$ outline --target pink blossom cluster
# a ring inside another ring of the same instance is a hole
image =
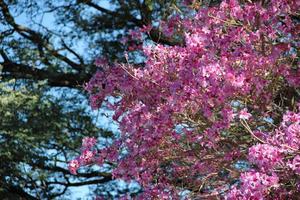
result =
[[[173,35],[178,31],[179,31],[181,26],[180,27],[181,22],[180,15],[173,15],[175,16],[171,16],[168,21],[162,21],[160,24],[161,28],[162,26],[162,30],[164,34],[164,35],[168,36],[172,36]]]
[[[288,166],[292,169],[298,174],[300,174],[300,157],[298,154],[297,157],[296,155],[290,163],[288,163]]]
[[[240,111],[239,114],[239,118],[241,119],[248,120],[252,115],[249,113],[248,113],[246,109],[244,109]]]
[[[291,18],[299,8],[299,2],[290,0],[248,1],[227,0],[215,7],[201,8],[193,18],[177,19],[171,23],[179,23],[184,30],[185,45],[179,46],[167,46],[159,44],[143,48],[147,61],[142,69],[129,64],[116,64],[96,73],[86,86],[86,90],[90,93],[91,108],[98,109],[104,101],[116,114],[112,117],[119,125],[121,136],[112,146],[97,152],[90,149],[94,141],[85,140],[82,155],[76,160],[70,162],[70,169],[73,174],[79,166],[95,162],[99,164],[106,160],[117,165],[113,172],[114,177],[126,180],[136,180],[144,187],[140,199],[158,198],[159,199],[178,198],[179,191],[186,190],[192,191],[191,197],[199,198],[204,193],[209,193],[234,179],[241,179],[242,185],[229,191],[228,199],[260,199],[268,195],[269,188],[277,186],[281,182],[286,184],[293,175],[292,168],[298,173],[299,159],[295,155],[299,149],[299,113],[291,112],[284,115],[282,124],[275,124],[276,130],[268,129],[263,139],[253,133],[263,126],[261,120],[273,108],[274,100],[283,87],[299,88],[300,76],[298,76],[299,62],[291,51],[299,46],[299,27]],[[233,167],[237,159],[248,159],[253,165],[253,171],[242,173]],[[239,102],[243,108],[239,113],[240,121],[234,118],[235,108],[231,105],[234,101]],[[113,104],[106,100],[109,96],[120,97],[119,101]],[[229,176],[220,176],[219,171],[229,171]],[[185,125],[180,132],[176,131],[177,125]],[[276,168],[281,168],[282,173],[275,173]],[[221,196],[223,192],[219,191],[214,196]],[[289,158],[295,158],[287,162],[282,162]],[[119,156],[125,151],[126,155]],[[167,30],[171,34],[173,30]],[[238,152],[232,156],[232,152]]]
[[[87,138],[83,138],[82,142],[81,155],[75,159],[70,161],[68,165],[68,167],[71,173],[73,174],[77,174],[77,170],[81,167],[79,166],[83,166],[94,163],[95,162],[96,150],[93,150],[94,146],[96,145],[97,139],[93,137],[85,137]]]
[[[276,184],[280,181],[284,182],[287,179],[295,178],[296,177],[294,173],[299,174],[300,172],[300,156],[298,155],[300,146],[299,144],[300,140],[300,128],[293,128],[300,124],[300,113],[288,111],[283,115],[283,119],[280,126],[272,132],[269,133],[269,139],[263,144],[257,144],[249,148],[248,153],[248,160],[252,163],[256,165],[256,172],[246,173],[248,175],[242,174],[240,178],[244,185],[238,188],[234,186],[227,195],[227,199],[265,199],[268,193],[266,191],[275,185],[262,184],[265,182],[261,181],[260,190],[255,189],[257,185],[255,185],[256,175],[260,173],[272,173],[273,178],[268,182]],[[279,193],[283,194],[288,192],[279,190]],[[245,187],[245,183],[252,184]],[[295,188],[297,192],[298,195],[298,188]],[[261,174],[258,176],[266,176]],[[250,176],[252,180],[248,180]],[[286,199],[288,196],[284,196]]]
[[[80,166],[80,161],[79,163],[78,159],[74,159],[76,160],[71,160],[68,165],[69,170],[72,174],[76,175],[74,174],[77,174],[77,170],[78,170]]]
[[[273,188],[278,187],[279,179],[276,175],[277,174],[268,175],[263,173],[257,172],[248,172],[241,174],[241,178],[240,176],[242,182],[240,188],[235,187],[227,194],[225,199],[232,200],[248,200],[252,199],[261,200],[268,194],[270,188],[273,187]]]
[[[283,120],[280,127],[274,131],[271,138],[270,137],[270,142],[275,145],[279,146],[283,149],[285,149],[289,151],[295,151],[300,150],[300,112],[293,112],[289,111],[283,115]]]
[[[97,143],[97,139],[94,137],[86,137],[82,139],[82,149],[84,150],[93,148],[96,144]]]
[[[248,160],[253,163],[257,165],[262,171],[270,170],[276,168],[283,160],[283,156],[282,156],[279,148],[268,144],[258,144],[249,148],[249,153]]]

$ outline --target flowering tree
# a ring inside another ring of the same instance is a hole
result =
[[[87,138],[83,140],[82,154],[68,165],[74,175],[80,166],[94,164],[101,165],[106,162],[116,164],[112,176],[128,181],[135,179],[144,187],[138,198],[143,199],[157,198],[162,199],[178,199],[184,190],[187,198],[208,198],[221,197],[227,199],[285,199],[296,198],[300,185],[300,110],[299,93],[300,79],[299,56],[299,2],[291,0],[249,1],[240,2],[236,0],[222,1],[219,6],[201,9],[191,18],[176,17],[163,25],[166,35],[184,35],[184,45],[168,46],[159,45],[145,46],[143,50],[147,58],[144,68],[140,68],[128,63],[108,65],[104,62],[96,61],[101,68],[85,87],[90,94],[91,106],[96,109],[104,102],[115,112],[113,119],[119,124],[121,135],[111,146],[103,149],[96,149],[96,138]],[[120,97],[118,102],[112,104],[106,99],[111,96]],[[149,31],[148,26],[140,33]]]

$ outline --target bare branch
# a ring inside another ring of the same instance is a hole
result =
[[[80,87],[86,82],[90,79],[91,75],[87,74],[83,74],[65,73],[53,72],[48,70],[38,69],[31,66],[29,66],[8,61],[0,63],[3,67],[1,76],[4,78],[6,77],[10,78],[10,77],[23,79],[44,80],[48,80],[48,85],[52,86],[61,87],[68,87],[73,88]]]
[[[10,185],[6,185],[6,188],[5,189],[11,193],[13,194],[17,194],[19,196],[23,199],[23,198],[29,200],[38,200],[38,199],[24,191],[21,187]]]
[[[74,62],[65,56],[64,56],[54,49],[50,43],[45,39],[44,38],[42,34],[31,29],[27,27],[17,24],[14,19],[9,10],[7,5],[5,4],[3,0],[0,0],[0,7],[3,14],[3,15],[8,23],[10,25],[21,35],[39,46],[43,47],[47,50],[55,57],[63,61],[69,65],[73,68],[79,71],[83,70],[82,69],[81,65]]]
[[[63,185],[67,187],[80,186],[86,185],[99,184],[106,183],[112,180],[113,179],[107,178],[103,178],[101,179],[89,180],[89,181],[73,182],[67,183],[55,181],[49,182],[46,183],[49,184],[54,184]]]
[[[77,173],[77,175],[75,176],[88,178],[99,177],[103,177],[108,179],[112,179],[112,177],[111,173],[99,172],[89,172],[85,173]],[[39,168],[51,171],[62,172],[64,174],[69,175],[73,175],[67,169],[57,166],[46,166],[42,164],[38,163],[34,163],[34,165],[39,167]]]
[[[4,61],[7,61],[5,62],[9,61],[9,59],[5,52],[1,49],[0,50],[0,54]]]
[[[73,50],[69,47],[67,45],[63,39],[62,42],[62,43],[65,48],[70,52],[79,60],[81,64],[84,64],[84,62],[82,58],[83,57],[78,56],[80,55],[78,54]]]
[[[137,26],[140,27],[151,24],[152,22],[151,16],[152,12],[148,9],[148,7],[145,3],[145,1],[143,4],[139,4],[139,8],[141,11],[142,20],[140,20],[136,18],[129,13],[126,13],[126,16],[117,12],[111,11],[99,6],[95,4],[89,0],[81,2],[100,11],[104,13],[109,15],[114,16],[121,18],[126,18]],[[149,36],[149,38],[155,42],[157,43],[166,44],[171,46],[178,45],[184,45],[184,41],[173,39],[175,38],[165,36],[159,29],[155,28],[154,28],[150,31]],[[120,1],[119,2],[121,5]]]

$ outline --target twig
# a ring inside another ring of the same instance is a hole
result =
[[[266,143],[266,142],[255,135],[249,126],[246,120],[245,119],[241,119],[241,123],[252,136],[256,139],[262,143]]]

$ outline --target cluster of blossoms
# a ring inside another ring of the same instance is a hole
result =
[[[247,172],[242,174],[241,173],[241,177],[242,183],[239,189],[235,187],[232,188],[230,192],[226,195],[226,199],[246,200],[255,199],[260,199],[268,193],[268,189],[272,187],[278,187],[279,178],[275,175],[274,174],[270,176],[262,173],[256,172]]]
[[[260,169],[265,170],[269,170],[278,166],[282,161],[282,156],[280,151],[279,148],[273,146],[268,144],[258,144],[254,146],[253,145],[250,149],[249,147],[249,156],[248,160],[253,163],[257,165]]]
[[[292,169],[298,174],[300,174],[300,156],[298,155],[294,157],[291,163],[288,164],[288,166]]]
[[[87,137],[82,140],[82,144],[81,155],[75,159],[69,162],[68,168],[72,174],[77,174],[77,170],[78,170],[80,166],[84,166],[90,164],[94,162],[96,153],[96,150],[93,150],[97,142],[96,138],[92,137]]]
[[[104,162],[115,163],[116,167],[113,171],[113,177],[128,180],[137,180],[143,187],[143,192],[138,198],[145,199],[157,198],[162,199],[178,199],[180,191],[189,190],[189,198],[198,198],[204,195],[221,196],[233,180],[240,179],[242,183],[240,186],[233,186],[228,192],[227,199],[262,199],[274,192],[279,191],[279,186],[291,184],[296,178],[294,173],[299,173],[299,151],[300,145],[299,113],[289,112],[283,117],[283,122],[274,130],[262,122],[262,118],[268,113],[275,119],[279,115],[273,105],[276,98],[285,88],[299,89],[300,77],[299,60],[295,54],[299,45],[299,27],[292,17],[300,7],[298,1],[288,0],[276,0],[240,3],[236,0],[222,1],[220,6],[200,9],[193,19],[175,19],[185,31],[185,44],[181,46],[166,46],[160,45],[144,47],[147,60],[144,67],[140,68],[127,64],[117,64],[104,68],[95,74],[85,88],[90,94],[91,106],[95,109],[99,108],[105,100],[109,108],[115,111],[113,118],[119,125],[121,136],[114,144],[98,152],[90,150],[91,145],[84,145],[81,157],[70,162],[70,169],[73,173],[81,165],[95,163],[100,165]],[[237,160],[248,160],[253,164],[251,171],[242,173],[233,166]],[[295,194],[297,187],[283,188],[287,196]],[[107,100],[109,96],[122,97],[112,105]],[[266,129],[264,136],[257,135],[259,128]],[[231,105],[234,101],[239,103],[238,109]],[[185,127],[179,131],[175,128],[179,126]]]
[[[295,151],[300,150],[300,114],[298,113],[288,111],[283,117],[283,120],[280,127],[273,133],[273,137],[270,139],[272,144],[276,145],[276,144],[282,148],[287,148],[287,150],[293,150]]]
[[[242,182],[242,184],[239,189],[235,185],[226,196],[227,199],[261,199],[269,194],[271,188],[278,187],[279,181],[283,183],[286,181],[290,181],[298,178],[294,173],[299,174],[300,170],[300,158],[299,153],[300,143],[300,105],[299,103],[298,113],[289,111],[283,115],[283,120],[280,127],[269,133],[266,138],[266,142],[263,144],[256,144],[249,148],[248,153],[248,159],[251,163],[256,165],[255,171],[242,174],[240,178]],[[291,198],[291,192],[280,190],[281,199],[287,199]],[[295,187],[297,194],[299,193],[299,189]]]

